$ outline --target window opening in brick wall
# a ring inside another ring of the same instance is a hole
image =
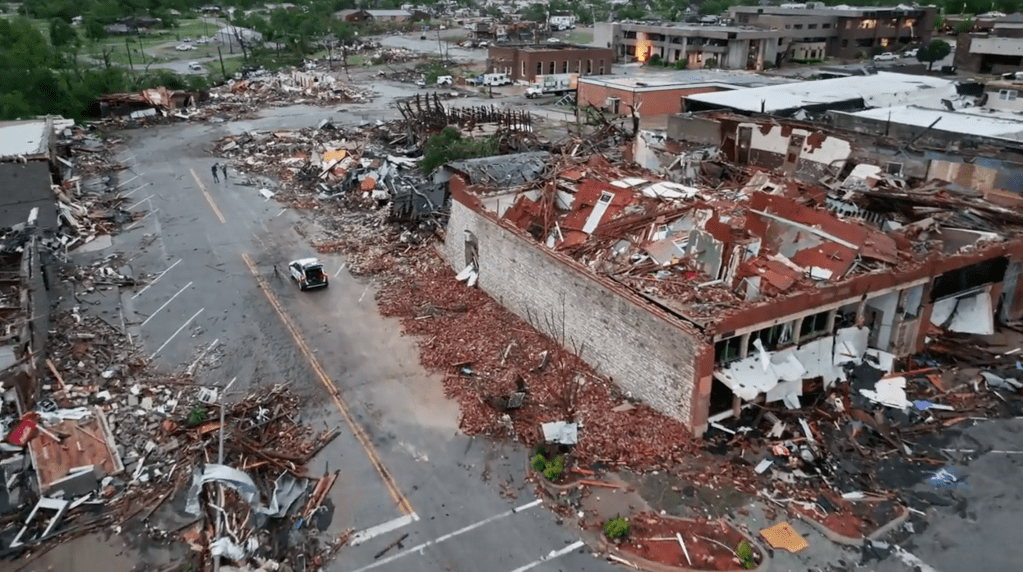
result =
[[[719,365],[724,365],[741,358],[742,342],[742,336],[735,337],[720,341],[715,344],[715,363]]]
[[[766,351],[773,351],[780,347],[792,342],[793,327],[792,324],[787,322],[750,333],[747,352],[755,352],[756,350],[754,343],[758,338]]]
[[[800,330],[800,343],[809,338],[817,337],[828,332],[829,318],[833,310],[828,310],[819,313],[804,317],[802,323]]]

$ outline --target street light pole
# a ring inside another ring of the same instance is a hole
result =
[[[221,393],[219,400],[220,416],[219,435],[218,458],[218,464],[223,465],[224,461],[224,425],[225,419],[224,398],[238,377],[234,377]],[[222,534],[224,513],[223,511],[224,499],[223,486],[218,484],[218,504],[219,510],[217,511],[216,536],[215,541],[220,539]],[[221,561],[219,554],[214,561],[214,571],[219,572]]]

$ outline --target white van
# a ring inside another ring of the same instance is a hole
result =
[[[489,74],[485,74],[482,81],[483,85],[492,86],[499,86],[510,85],[512,82],[508,74],[504,73],[493,73]]]

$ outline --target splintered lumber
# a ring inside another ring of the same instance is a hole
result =
[[[303,519],[309,519],[316,509],[318,509],[334,484],[339,475],[339,471],[335,471],[333,474],[327,475],[319,479],[303,511],[302,516]]]

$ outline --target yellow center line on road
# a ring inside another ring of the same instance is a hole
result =
[[[309,363],[317,377],[328,392],[351,431],[366,453],[389,493],[403,515],[415,515],[409,502],[398,488],[393,478],[378,458],[374,448],[367,435],[355,421],[339,392],[288,316],[264,279],[260,276],[249,254],[243,253],[242,257],[270,304],[286,327],[300,351]]]
[[[191,174],[201,190],[214,213],[222,224],[227,223],[225,218],[217,206],[194,170],[195,169],[190,169]]]

